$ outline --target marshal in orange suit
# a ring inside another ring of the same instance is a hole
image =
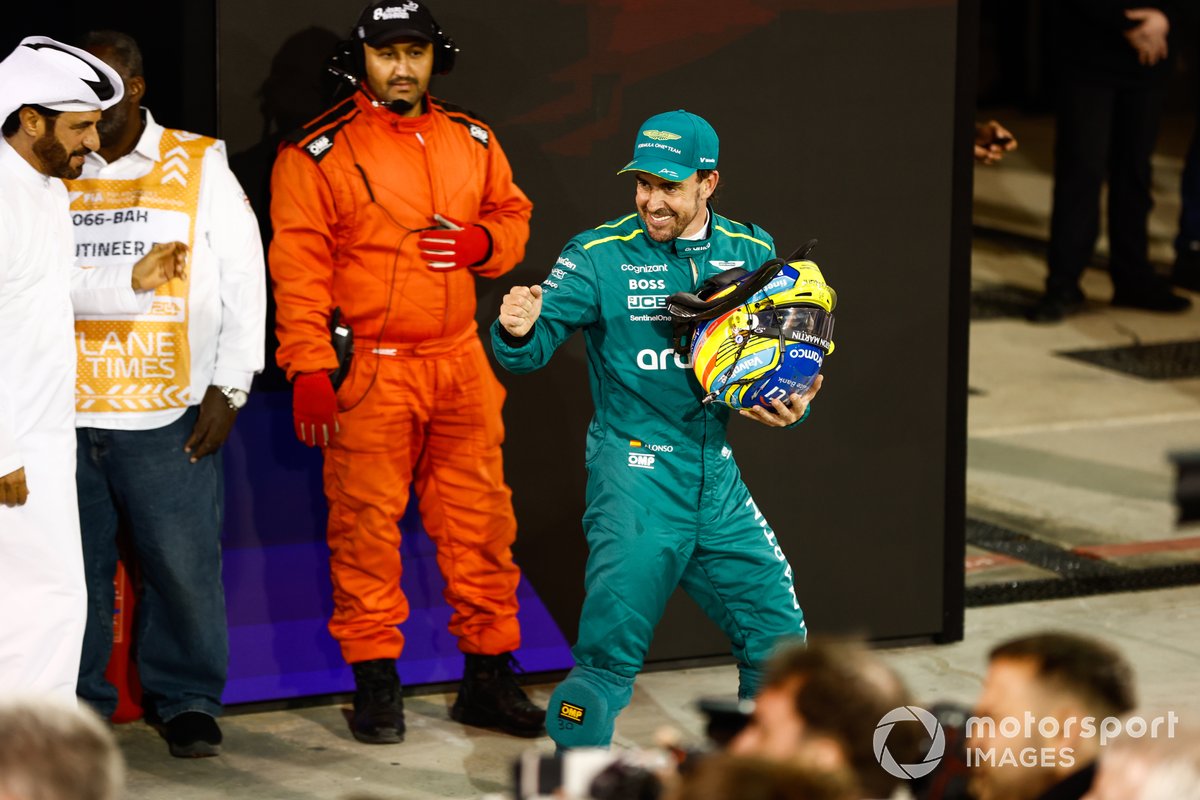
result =
[[[532,204],[514,182],[510,166],[491,128],[473,114],[428,95],[430,75],[452,69],[457,49],[425,6],[412,0],[374,3],[366,8],[333,66],[355,87],[352,94],[290,137],[279,152],[272,179],[270,267],[277,306],[278,360],[292,382],[297,437],[323,449],[334,610],[329,626],[357,680],[351,731],[363,743],[393,743],[403,740],[404,720],[396,662],[404,643],[398,627],[409,614],[400,586],[399,521],[414,486],[424,525],[434,542],[453,612],[449,626],[466,658],[463,682],[450,715],[459,721],[529,737],[543,734],[544,712],[532,704],[513,678],[511,651],[519,646],[516,591],[520,576],[510,553],[517,529],[501,458],[503,389],[491,371],[475,327],[475,276],[495,277],[510,271],[524,256]],[[350,370],[336,390],[330,377],[339,365],[329,326],[335,308],[355,339]]]

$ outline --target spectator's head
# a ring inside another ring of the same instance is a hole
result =
[[[671,800],[851,800],[855,798],[855,783],[848,772],[824,768],[816,769],[797,763],[787,763],[761,758],[719,754],[705,758],[692,770],[683,775],[666,795]]]
[[[112,734],[95,714],[83,708],[46,701],[21,701],[17,702],[0,702],[0,797],[4,800],[115,800],[121,791],[124,777],[124,765]]]
[[[1200,800],[1200,735],[1193,730],[1175,738],[1120,738],[1113,744],[1106,746],[1098,764],[1098,770],[1091,790],[1083,800]]]
[[[1099,754],[1099,738],[1089,734],[1084,720],[1121,716],[1135,706],[1132,669],[1120,653],[1102,642],[1078,635],[1052,632],[1032,635],[1005,642],[992,650],[982,692],[974,712],[979,723],[968,722],[968,746],[978,762],[971,775],[972,790],[980,800],[1033,798],[1093,762]],[[1007,726],[1001,723],[1008,718],[1015,721]]]
[[[80,47],[99,58],[111,67],[120,75],[125,86],[125,94],[121,101],[105,110],[97,126],[102,146],[106,147],[123,137],[131,137],[130,148],[134,145],[141,127],[139,110],[146,91],[142,54],[136,40],[127,34],[109,30],[90,31],[80,40]]]
[[[729,746],[732,753],[848,770],[856,778],[858,797],[889,797],[899,781],[882,769],[873,751],[873,736],[880,719],[890,710],[913,702],[902,680],[865,646],[850,643],[812,641],[808,645],[785,649],[774,659],[749,724]],[[886,745],[901,764],[919,761],[922,732],[916,723],[895,725]]]
[[[636,181],[635,204],[647,235],[657,242],[669,242],[681,236],[692,236],[701,232],[707,219],[706,206],[720,182],[717,167],[719,140],[715,131],[706,120],[682,109],[655,115],[643,122],[635,139],[633,158],[619,173],[633,173]]]

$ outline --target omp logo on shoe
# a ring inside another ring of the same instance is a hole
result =
[[[652,129],[643,131],[643,135],[656,141],[663,141],[678,140],[682,136],[668,131],[661,131]]]
[[[572,723],[581,724],[583,723],[586,711],[585,707],[573,704],[563,701],[558,714],[559,718]]]

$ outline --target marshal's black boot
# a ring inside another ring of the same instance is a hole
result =
[[[354,711],[351,721],[351,729],[354,736],[360,742],[372,744],[386,744],[403,742],[405,725],[400,681],[394,659],[377,659],[352,664],[356,686],[354,701]]]
[[[512,666],[514,662],[513,656],[508,652],[490,656],[466,654],[464,674],[456,700],[450,713],[452,719],[467,725],[498,729],[511,735],[530,738],[544,735],[545,710],[534,705],[516,681]]]

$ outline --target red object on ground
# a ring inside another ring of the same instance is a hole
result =
[[[123,723],[138,720],[144,715],[141,704],[142,690],[135,666],[131,658],[131,647],[134,635],[134,613],[137,602],[135,585],[122,559],[118,561],[114,582],[115,597],[113,627],[113,647],[105,675],[110,682],[117,687],[119,695],[117,708],[110,719],[115,723]]]

